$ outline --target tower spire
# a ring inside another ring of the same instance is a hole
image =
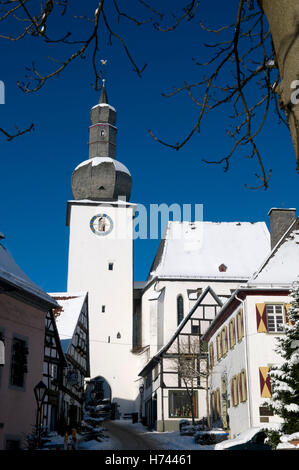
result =
[[[106,86],[105,85],[106,79],[103,79],[102,82],[103,83],[100,97],[99,104],[108,104],[108,98],[106,90]]]

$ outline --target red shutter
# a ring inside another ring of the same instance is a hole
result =
[[[266,309],[266,305],[262,303],[257,303],[256,306],[256,310],[257,328],[257,332],[259,333],[263,332],[267,332],[267,322]]]
[[[261,392],[261,397],[267,398],[271,398],[272,394],[270,377],[268,376],[269,368],[270,367],[259,367],[260,384]]]
[[[289,319],[288,312],[291,306],[291,304],[285,304],[285,320],[286,324],[290,325],[294,324],[293,323],[289,321]]]

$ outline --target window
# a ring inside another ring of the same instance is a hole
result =
[[[28,372],[27,367],[27,361],[28,349],[25,341],[18,338],[13,338],[12,347],[11,371],[11,377],[10,381],[12,385],[19,387],[23,387],[25,380],[25,374]]]
[[[192,406],[193,410],[194,417],[197,417],[197,393],[193,391],[192,404],[187,391],[180,390],[178,391],[169,391],[169,418],[192,418]]]
[[[114,267],[114,263],[110,262],[108,264],[108,270],[111,271],[112,271]]]
[[[5,449],[8,450],[20,450],[21,446],[20,445],[20,440],[16,439],[8,439],[10,438],[6,439]]]
[[[177,325],[179,325],[183,319],[184,317],[184,312],[183,299],[182,295],[179,295],[177,298]]]
[[[101,311],[103,312],[101,313],[105,313],[105,305],[102,305]]]
[[[266,305],[267,323],[267,328],[269,332],[282,332],[284,331],[283,322],[283,305],[282,305],[276,304],[278,305]]]
[[[191,321],[191,334],[200,334],[200,325],[199,320],[193,319]]]

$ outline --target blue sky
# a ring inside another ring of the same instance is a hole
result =
[[[154,32],[151,26],[137,27],[122,21],[119,30],[124,36],[138,64],[149,63],[141,79],[135,74],[122,49],[116,41],[108,47],[106,38],[101,40],[99,58],[108,58],[107,85],[109,101],[117,110],[118,137],[117,158],[129,168],[133,178],[132,202],[148,205],[152,203],[204,204],[204,220],[217,221],[268,221],[267,213],[271,207],[296,207],[298,199],[298,179],[293,148],[288,130],[277,124],[277,118],[270,114],[259,142],[266,167],[273,170],[270,187],[267,191],[246,189],[245,183],[255,185],[256,162],[245,158],[240,153],[233,158],[229,172],[224,173],[220,165],[208,165],[202,162],[202,158],[217,160],[230,148],[231,142],[226,138],[227,110],[223,109],[209,117],[202,126],[201,132],[179,152],[163,147],[150,137],[147,129],[151,129],[160,137],[174,143],[184,137],[199,111],[185,94],[167,100],[160,95],[185,81],[199,80],[199,69],[192,62],[192,57],[202,60],[208,57],[209,51],[202,47],[202,40],[208,40],[198,25],[201,18],[210,26],[219,26],[232,22],[236,6],[235,1],[219,2],[219,8],[212,7],[210,1],[202,0],[202,6],[197,18],[170,33]],[[68,229],[65,224],[67,200],[72,198],[70,181],[73,169],[82,161],[88,158],[88,132],[90,108],[98,102],[99,93],[94,91],[91,85],[93,78],[89,58],[75,61],[58,77],[48,82],[37,94],[24,95],[18,88],[15,81],[24,79],[25,69],[33,61],[44,70],[49,70],[48,54],[57,58],[65,58],[66,52],[57,45],[47,46],[33,39],[15,43],[0,41],[2,64],[0,76],[6,87],[6,104],[0,106],[0,126],[12,131],[15,124],[21,127],[35,123],[35,131],[9,142],[0,135],[0,231],[6,235],[5,244],[23,270],[46,291],[62,291],[66,290],[68,243]],[[135,280],[142,280],[146,278],[157,248],[158,240],[135,241]],[[98,2],[90,0],[85,8],[93,12]],[[80,2],[75,0],[73,9],[80,13]],[[173,6],[181,6],[183,1],[166,1]],[[81,22],[80,33],[86,32],[86,24]]]

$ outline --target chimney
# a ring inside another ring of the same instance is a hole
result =
[[[296,209],[292,208],[287,209],[281,208],[271,208],[268,214],[270,218],[270,223],[271,245],[271,251],[277,243],[287,230],[290,226],[296,219]]]

